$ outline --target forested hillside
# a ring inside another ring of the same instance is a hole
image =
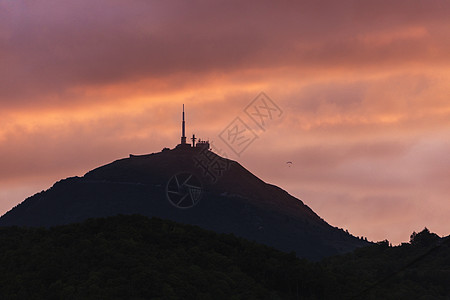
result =
[[[188,225],[183,225],[170,221],[134,215],[92,219],[80,224],[65,225],[48,229],[9,227],[0,228],[0,299],[7,299],[337,299],[435,299],[449,299],[448,279],[450,275],[450,255],[448,239],[442,239],[426,230],[412,236],[411,242],[398,247],[390,247],[387,241],[357,250],[351,254],[330,258],[317,263],[297,259],[293,253],[286,253],[227,234],[219,234]]]

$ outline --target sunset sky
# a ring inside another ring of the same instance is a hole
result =
[[[0,0],[0,214],[4,213],[31,195],[49,188],[58,180],[73,176],[81,176],[91,169],[129,155],[158,152],[165,147],[173,148],[179,142],[181,106],[185,103],[188,137],[193,134],[212,141],[216,147],[266,182],[277,185],[304,202],[329,223],[374,241],[387,239],[394,244],[409,240],[410,233],[427,227],[440,235],[450,235],[450,4],[448,0],[353,1],[318,0],[314,1],[157,1],[138,0],[16,1]],[[240,117],[259,137],[238,157],[218,136],[236,117]],[[245,107],[263,91],[284,113],[267,124],[266,130],[256,127],[244,112]]]

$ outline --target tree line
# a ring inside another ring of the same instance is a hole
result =
[[[6,227],[0,228],[0,299],[201,299],[399,299],[448,299],[450,292],[448,282],[450,275],[450,255],[448,238],[441,238],[427,229],[411,235],[410,242],[393,247],[385,240],[347,254],[328,258],[318,262],[313,262],[297,258],[294,252],[287,253],[228,234],[220,234],[189,225],[180,224],[170,221],[136,215],[130,216],[121,216],[91,219],[82,223],[48,228],[32,228]]]

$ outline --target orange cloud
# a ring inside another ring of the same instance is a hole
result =
[[[9,1],[0,3],[0,183],[3,212],[22,199],[25,192],[36,186],[29,181],[42,183],[42,189],[58,178],[82,174],[94,167],[131,154],[153,152],[178,144],[181,103],[187,106],[188,133],[214,140],[215,144],[265,180],[278,184],[301,198],[330,223],[373,239],[405,240],[413,230],[429,222],[439,234],[447,234],[446,221],[449,176],[448,139],[450,124],[448,16],[449,3],[441,1],[350,1],[282,2],[256,1],[192,2],[174,1],[168,2],[80,1],[69,3],[42,0],[38,2]],[[265,91],[284,111],[283,118],[271,124],[266,131],[255,129],[258,139],[238,158],[217,135],[237,116],[241,116],[246,105],[261,91]],[[286,169],[285,161],[294,161],[294,167]],[[422,204],[423,197],[428,198],[429,208]]]

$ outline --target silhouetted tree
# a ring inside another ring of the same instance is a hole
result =
[[[414,246],[425,247],[431,246],[435,243],[440,240],[440,238],[437,234],[433,233],[430,232],[428,228],[425,227],[422,231],[418,233],[414,232],[411,234],[410,239],[410,244]]]

